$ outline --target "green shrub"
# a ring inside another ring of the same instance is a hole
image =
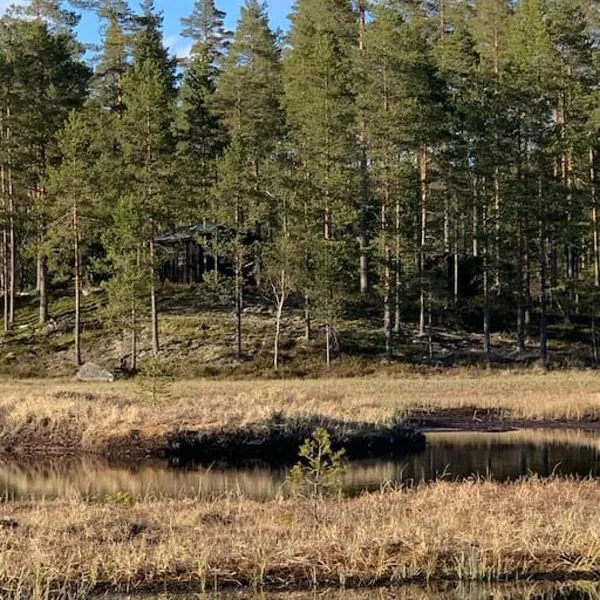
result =
[[[334,451],[331,444],[330,433],[325,429],[320,427],[315,430],[310,438],[305,440],[299,451],[300,460],[291,470],[287,479],[288,486],[296,494],[312,499],[320,499],[327,495],[332,495],[341,491],[341,477],[344,471],[344,449]]]

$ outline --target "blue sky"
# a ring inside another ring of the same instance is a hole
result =
[[[156,0],[156,7],[164,13],[164,31],[165,41],[175,54],[185,55],[189,47],[188,42],[179,37],[181,17],[189,15],[193,8],[194,0]],[[287,17],[291,11],[293,0],[268,0],[269,12],[271,20],[271,26],[275,29],[279,27],[287,29]],[[227,26],[233,30],[239,16],[240,8],[245,0],[217,0],[216,5],[227,14]],[[84,17],[80,29],[80,37],[83,42],[95,43],[98,38],[98,26],[93,18],[88,15]],[[15,3],[15,0],[0,0],[0,13],[9,5]],[[129,0],[131,6],[136,10],[139,6],[139,0]]]
[[[156,7],[164,13],[164,34],[166,43],[177,55],[185,55],[189,48],[189,43],[179,37],[181,16],[188,16],[192,11],[195,0],[156,0]],[[287,29],[287,17],[291,11],[293,0],[269,0],[268,5],[272,28]],[[217,7],[227,13],[227,26],[233,30],[239,17],[240,9],[245,0],[216,0]],[[91,18],[86,18],[82,24],[81,35],[84,41],[91,41],[97,38],[97,25]],[[138,0],[130,0],[131,7],[136,8],[139,4]]]

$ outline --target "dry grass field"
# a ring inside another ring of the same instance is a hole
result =
[[[600,484],[593,480],[554,479],[532,479],[506,484],[489,481],[439,482],[410,489],[390,490],[354,498],[336,498],[315,502],[292,497],[259,503],[240,496],[225,494],[217,500],[114,493],[91,501],[74,492],[56,501],[21,501],[0,503],[0,596],[10,598],[66,597],[73,592],[132,592],[221,590],[257,586],[363,586],[450,581],[495,581],[537,578],[560,580],[567,578],[594,579],[600,572]],[[479,411],[492,411],[498,419],[579,424],[600,419],[600,376],[592,372],[474,374],[465,370],[452,375],[243,382],[198,380],[170,383],[159,398],[152,399],[133,381],[94,386],[65,380],[0,381],[0,444],[5,451],[52,448],[59,452],[104,453],[120,444],[151,448],[175,431],[240,427],[269,418],[275,411],[297,416],[319,414],[347,421],[385,422],[398,415],[408,417],[459,408],[476,418]],[[541,442],[557,439],[597,448],[593,433],[567,432],[540,432]],[[400,597],[427,599],[426,591],[407,587]],[[373,592],[387,598],[387,592]]]
[[[499,419],[523,419],[533,421],[593,422],[600,419],[600,375],[592,371],[578,371],[543,373],[492,372],[488,374],[464,370],[451,374],[426,376],[412,375],[400,378],[374,377],[370,378],[268,381],[228,381],[194,380],[169,383],[158,398],[151,399],[134,380],[109,384],[86,384],[65,380],[0,380],[0,446],[13,449],[56,448],[62,451],[101,453],[116,447],[125,448],[130,444],[142,450],[159,446],[171,433],[184,430],[196,431],[238,427],[265,420],[277,412],[292,416],[317,414],[349,421],[386,422],[398,415],[405,418],[427,415],[454,408],[473,409],[473,418],[477,419],[477,411],[490,411]]]
[[[216,501],[151,499],[137,503],[126,497],[107,498],[104,502],[88,503],[75,496],[63,501],[7,504],[2,507],[0,525],[0,584],[8,596],[28,590],[40,595],[70,589],[103,591],[164,590],[220,590],[242,586],[345,586],[412,583],[439,580],[470,581],[518,580],[541,577],[548,579],[595,578],[600,571],[600,485],[595,481],[532,480],[503,485],[487,481],[441,482],[413,489],[385,491],[352,499],[329,499],[316,504],[302,499],[283,499],[263,504],[237,497],[223,497]]]

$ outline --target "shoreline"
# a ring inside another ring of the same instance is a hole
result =
[[[298,447],[319,423],[339,434],[337,442],[360,453],[361,445],[380,445],[369,455],[384,456],[395,452],[397,441],[401,451],[419,447],[418,435],[410,440],[410,431],[508,431],[516,429],[579,429],[600,433],[600,373],[577,372],[569,374],[479,374],[466,377],[450,376],[313,380],[234,382],[195,380],[170,383],[165,394],[155,400],[143,394],[133,381],[91,385],[64,380],[3,381],[0,387],[0,454],[6,457],[43,455],[94,456],[139,460],[150,457],[165,458],[179,453],[195,460],[203,453],[208,462],[223,455],[230,458],[247,454],[248,448],[269,455],[279,455],[284,448],[285,462],[296,458]]]
[[[224,582],[212,582],[212,587],[200,578],[184,583],[169,579],[147,583],[131,583],[115,585],[109,582],[100,582],[96,586],[82,590],[75,587],[68,589],[70,594],[84,594],[91,598],[120,598],[124,593],[129,598],[155,598],[155,594],[164,599],[166,594],[179,598],[187,594],[202,594],[211,599],[213,593],[217,599],[223,593],[227,600],[234,600],[236,594],[270,594],[281,595],[282,599],[293,600],[294,594],[319,592],[321,594],[328,592],[337,594],[344,593],[371,593],[382,590],[398,593],[417,588],[423,591],[427,588],[438,596],[440,589],[450,585],[469,584],[473,586],[484,585],[492,587],[503,586],[510,588],[518,584],[528,585],[543,584],[550,586],[554,584],[572,585],[598,583],[598,575],[584,571],[566,573],[562,576],[556,573],[538,573],[522,579],[519,573],[496,580],[475,580],[455,578],[417,577],[400,581],[394,578],[345,579],[341,586],[339,580],[322,578],[316,583],[309,578],[299,581],[293,574],[288,582],[279,574],[259,584],[253,579],[248,580],[231,578]],[[5,587],[4,592],[11,593]],[[240,599],[248,596],[242,595]]]
[[[235,466],[250,462],[258,462],[276,467],[293,465],[297,459],[299,447],[318,426],[324,427],[331,435],[334,447],[338,449],[345,448],[348,460],[399,458],[424,450],[428,433],[506,433],[524,430],[569,430],[600,434],[600,422],[596,420],[530,420],[510,418],[502,419],[483,417],[472,419],[471,414],[482,412],[477,409],[463,411],[439,411],[430,413],[425,417],[414,417],[400,425],[328,420],[317,414],[300,421],[297,429],[280,432],[272,432],[272,419],[239,428],[168,431],[156,437],[145,437],[135,429],[119,438],[107,437],[96,440],[93,448],[86,447],[73,439],[48,443],[42,431],[30,435],[28,440],[4,437],[0,442],[0,457],[6,460],[45,457],[95,458],[109,460],[142,462],[146,460],[169,460],[181,465],[188,463],[207,465],[218,463]]]

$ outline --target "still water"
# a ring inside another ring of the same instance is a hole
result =
[[[503,433],[428,432],[426,450],[400,460],[375,460],[350,463],[342,479],[347,494],[377,490],[386,485],[406,485],[443,478],[488,477],[504,481],[532,474],[543,476],[557,474],[581,477],[600,476],[600,435],[579,430],[521,430]],[[8,461],[0,463],[0,493],[5,499],[37,497],[53,498],[74,494],[98,498],[124,491],[135,497],[155,495],[175,497],[216,497],[223,494],[238,494],[261,500],[272,498],[280,494],[288,470],[259,464],[233,468],[198,466],[175,467],[164,461],[150,461],[137,464],[125,463],[108,463],[91,459],[62,459],[58,461],[15,462]]]
[[[395,588],[373,589],[359,591],[321,590],[312,592],[272,593],[268,592],[260,593],[250,592],[228,595],[212,594],[189,596],[164,596],[145,597],[145,600],[304,600],[491,600],[600,600],[600,584],[591,582],[569,582],[557,583],[535,582],[533,583],[488,585],[484,584],[442,584],[430,587],[406,586]],[[117,600],[129,600],[124,597]]]

